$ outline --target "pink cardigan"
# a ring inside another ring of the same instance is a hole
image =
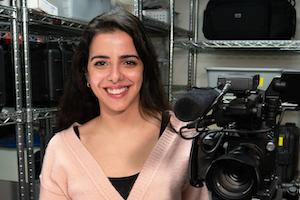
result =
[[[64,200],[68,199],[77,200],[123,200],[121,196],[115,189],[103,172],[101,168],[77,137],[72,127],[56,134],[49,143],[46,152],[40,177],[41,183],[40,200]],[[191,144],[191,140],[184,140],[170,129],[168,127],[162,135],[146,161],[128,197],[128,200],[208,200],[209,196],[206,188],[194,188],[188,184],[187,175],[188,163]],[[173,125],[177,130],[181,123],[172,115],[171,120]]]

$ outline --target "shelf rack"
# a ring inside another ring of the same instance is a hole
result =
[[[16,132],[16,141],[18,169],[18,181],[19,197],[18,199],[22,200],[26,200],[26,178],[25,167],[24,144],[24,124],[22,98],[22,92],[21,69],[20,61],[19,36],[19,22],[17,6],[17,0],[13,0],[11,7],[4,6],[0,6],[0,18],[1,22],[0,27],[1,31],[10,31],[10,38],[12,42],[12,50],[14,70],[15,86],[15,108],[11,111],[1,112],[0,117],[0,126],[15,124]],[[1,32],[1,38],[6,36]]]
[[[16,12],[16,8],[12,7],[9,7],[0,5],[0,19],[11,19],[15,17],[16,16],[14,16]]]
[[[74,34],[80,36],[87,24],[87,22],[80,21],[51,15],[37,11],[32,9],[28,9],[30,29],[34,28],[39,30],[36,31],[40,33],[47,30],[49,32],[57,35],[57,31],[60,35],[72,35],[74,38]],[[170,34],[171,25],[148,17],[143,16],[143,23],[147,31],[151,34],[157,34],[167,36]],[[193,32],[178,27],[174,27],[174,32],[175,36],[180,37],[191,37]]]
[[[23,118],[22,114],[24,113],[22,112],[16,112],[13,107],[13,110],[5,110],[4,108],[0,114],[0,126],[10,125],[12,124],[16,124],[19,119]]]
[[[33,122],[43,119],[52,119],[57,109],[55,108],[46,108],[44,109],[32,107],[31,82],[29,59],[29,41],[45,40],[56,37],[61,38],[75,37],[80,36],[88,23],[51,15],[40,12],[26,7],[28,1],[24,0],[21,1],[21,7],[17,9],[17,0],[13,0],[11,7],[0,6],[0,30],[5,31],[13,30],[11,35],[13,43],[13,53],[15,70],[16,100],[16,107],[0,113],[0,126],[15,124],[16,128],[17,147],[18,159],[19,191],[19,200],[35,200],[35,179],[34,174],[35,168],[34,163],[33,140]],[[165,36],[169,36],[170,32],[179,37],[191,37],[192,32],[146,17],[141,17],[145,26],[147,31],[152,34],[157,34]],[[22,87],[20,59],[21,59],[19,45],[19,41],[23,41],[23,61],[25,89],[25,95],[22,94]],[[24,154],[26,146],[27,156],[26,165]],[[7,33],[3,32],[0,37],[5,37]],[[138,7],[140,14],[141,8],[141,3]],[[22,29],[21,33],[19,30],[20,26]],[[23,40],[19,40],[20,35]],[[43,38],[42,34],[47,36]],[[26,137],[26,145],[24,141]],[[27,173],[25,170],[27,166]]]
[[[207,41],[193,42],[187,41],[180,43],[184,46],[188,48],[203,49],[203,50],[216,49],[222,49],[241,50],[250,50],[248,49],[255,50],[271,50],[292,51],[299,51],[300,49],[300,40],[205,40]]]
[[[52,15],[37,11],[33,9],[28,9],[28,17],[30,29],[29,28],[30,33],[35,32],[41,34],[47,34],[65,36],[70,36],[74,37],[76,36],[80,36],[87,24],[87,22],[80,21]]]
[[[159,21],[148,17],[143,16],[143,23],[145,27],[148,32],[153,34],[157,34],[161,36],[169,36],[171,27],[171,25],[164,22]],[[192,32],[178,27],[174,27],[174,36],[179,37],[187,37],[187,38],[192,36]]]
[[[15,111],[14,108],[8,108],[10,109],[4,108],[3,108],[0,114],[0,126],[3,126],[17,123],[19,119],[25,119],[24,113],[26,113],[26,111],[24,109],[20,112]],[[56,112],[58,111],[58,108],[34,108],[33,110],[32,108],[33,116],[33,121],[45,119],[48,119],[54,117]]]
[[[196,73],[197,56],[194,56],[198,53],[196,48],[186,48],[187,45],[178,45],[178,43],[175,39],[175,36],[187,37],[189,42],[193,43],[197,41],[198,35],[198,14],[199,0],[189,0],[189,30],[184,32],[188,34],[176,34],[177,30],[174,19],[175,15],[175,0],[169,0],[170,6],[169,4],[170,20],[170,24],[169,39],[170,43],[169,50],[169,68],[168,89],[169,101],[174,103],[173,92],[173,87],[174,59],[174,48],[176,47],[185,48],[188,50],[188,72],[187,76],[188,76],[187,84],[186,88],[191,88],[196,82],[196,77],[197,71]]]
[[[73,38],[81,35],[87,23],[85,22],[46,14],[26,7],[27,0],[21,0],[21,10],[17,8],[17,0],[13,0],[11,7],[0,6],[0,30],[8,30],[12,29],[13,50],[15,71],[16,99],[16,108],[9,111],[0,113],[0,126],[12,124],[16,124],[18,160],[19,188],[19,200],[27,200],[27,194],[30,200],[35,200],[35,195],[34,191],[35,185],[33,151],[33,122],[44,119],[48,120],[54,117],[57,108],[33,108],[31,102],[31,81],[28,58],[29,58],[29,41],[34,40],[38,37],[34,35],[44,34],[50,37],[56,37]],[[210,40],[198,42],[198,0],[189,0],[189,7],[190,11],[189,20],[189,30],[179,28],[174,25],[174,10],[175,4],[174,0],[170,0],[170,24],[162,22],[146,17],[142,16],[142,0],[134,0],[134,13],[142,20],[147,31],[152,34],[156,34],[165,37],[169,37],[169,67],[168,88],[169,100],[173,102],[173,90],[182,90],[195,85],[196,79],[197,52],[203,50],[227,49],[236,50],[246,49],[269,50],[276,50],[299,51],[300,45],[300,41],[294,40],[281,40],[267,41],[263,40],[255,41],[238,41],[234,40],[226,41],[218,41]],[[174,86],[173,81],[174,47],[185,48],[188,50],[188,81],[187,86]],[[24,50],[25,87],[26,95],[25,93],[26,106],[22,105],[22,92],[20,64],[20,55],[18,42],[19,30],[19,26],[18,19],[22,18],[22,33]],[[24,141],[24,125],[26,125],[27,161],[27,172],[25,174]],[[175,41],[176,37],[187,38],[187,40],[179,42]],[[29,185],[26,185],[26,174]],[[17,16],[21,13],[21,17]],[[5,36],[1,33],[1,37]]]
[[[175,39],[177,37],[186,38],[190,41],[195,41],[198,37],[198,30],[197,25],[198,21],[198,4],[199,6],[198,0],[189,0],[189,8],[190,12],[189,19],[189,31],[175,26],[175,20],[174,22],[175,14],[175,4],[174,0],[169,0],[169,12],[170,22],[169,24],[162,22],[146,17],[142,15],[143,1],[141,0],[134,0],[134,14],[142,21],[148,32],[156,34],[165,37],[165,36],[169,38],[169,56],[168,60],[169,64],[169,69],[168,82],[166,86],[167,88],[168,98],[170,102],[174,102],[173,93],[174,57],[174,47],[187,48],[183,45],[177,45]],[[184,86],[184,88],[192,87],[196,81],[196,75],[195,68],[197,61],[197,56],[194,55],[198,52],[195,48],[188,48],[188,81],[187,86]]]
[[[16,9],[12,7],[2,6],[0,4],[0,21],[1,19],[0,26],[0,30],[3,31],[10,31],[10,30],[12,23],[12,19],[16,18]],[[2,32],[1,34],[0,36],[2,36]]]

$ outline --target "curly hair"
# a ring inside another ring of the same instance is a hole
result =
[[[150,40],[146,35],[144,26],[138,18],[132,14],[120,8],[117,8],[98,16],[91,20],[84,31],[73,57],[71,73],[64,89],[64,93],[60,101],[59,108],[57,128],[60,130],[67,128],[75,122],[84,123],[99,115],[100,115],[101,109],[97,98],[87,86],[86,76],[90,45],[93,38],[96,34],[113,32],[119,30],[126,32],[133,40],[136,50],[144,65],[143,77],[143,81],[140,93],[140,100],[142,113],[155,117],[160,113],[171,108],[164,93],[164,92],[157,60],[157,56]]]

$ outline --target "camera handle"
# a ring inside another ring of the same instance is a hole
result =
[[[195,187],[200,188],[198,187],[203,187],[203,183],[205,179],[205,177],[201,178],[199,172],[199,144],[198,139],[199,141],[199,136],[198,136],[193,139],[191,151],[190,155],[189,168],[189,174],[190,184]]]
[[[296,104],[286,103],[282,103],[281,108],[282,106],[282,112],[279,118],[278,123],[279,124],[281,124],[282,121],[285,113],[287,111],[299,111],[300,109],[300,105]]]

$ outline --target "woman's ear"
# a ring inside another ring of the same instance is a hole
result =
[[[90,88],[89,77],[87,73],[85,73],[86,83],[87,87]]]

